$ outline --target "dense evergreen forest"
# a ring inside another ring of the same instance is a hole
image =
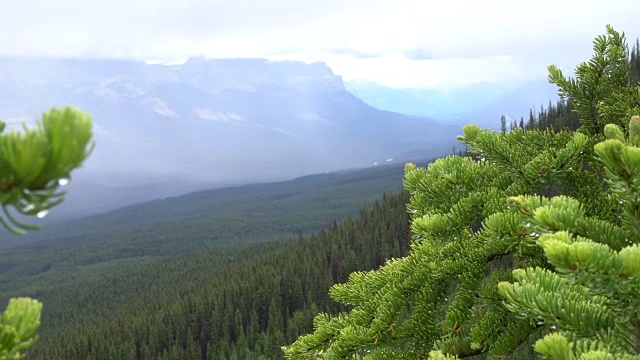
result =
[[[29,296],[44,302],[42,328],[32,356],[37,357],[46,350],[44,358],[75,358],[55,351],[84,349],[102,338],[103,334],[81,331],[87,324],[104,323],[101,332],[117,333],[122,324],[105,320],[137,303],[131,299],[140,299],[136,306],[137,324],[153,324],[158,309],[173,315],[178,310],[188,312],[194,309],[181,307],[181,302],[207,298],[213,292],[233,291],[238,298],[257,296],[257,290],[273,273],[258,273],[255,278],[247,277],[249,268],[256,269],[259,261],[265,264],[264,271],[270,271],[267,264],[284,263],[304,264],[300,254],[289,260],[285,254],[294,254],[309,243],[308,235],[361,213],[358,208],[379,198],[383,192],[389,192],[389,199],[381,204],[391,216],[405,217],[401,207],[389,208],[402,186],[403,164],[396,164],[303,177],[289,181],[197,192],[189,195],[137,205],[86,219],[49,227],[20,239],[23,244],[4,249],[0,255],[0,284],[2,303],[11,297]],[[351,270],[374,263],[368,260],[354,265],[352,257],[339,255],[352,241],[365,242],[359,232],[375,242],[375,249],[361,244],[354,250],[360,257],[375,256],[377,265],[387,256],[398,254],[398,249],[387,249],[375,241],[395,241],[389,229],[377,228],[378,235],[358,231],[351,240],[333,245],[333,251],[323,246],[318,254],[333,252],[331,261],[336,268],[335,276],[345,277]],[[333,280],[322,278],[314,282],[323,289],[305,293],[318,295],[317,309],[330,307],[326,293]],[[222,291],[228,274],[242,274],[248,280],[243,286]],[[250,301],[259,309],[268,308],[274,295],[270,293]],[[109,342],[111,354],[127,349],[126,340]],[[282,357],[277,345],[270,353],[270,358]],[[75,331],[82,335],[75,340],[64,335]],[[162,352],[147,344],[147,349],[158,355]],[[311,302],[301,302],[297,308],[304,310]],[[209,309],[209,314],[215,317],[221,310]],[[111,359],[130,358],[112,354]],[[190,313],[201,320],[208,316]],[[225,341],[212,338],[218,345]],[[84,346],[75,341],[84,339]],[[322,235],[313,238],[321,242]]]
[[[30,359],[282,359],[281,345],[312,329],[312,320],[319,311],[335,312],[344,309],[328,297],[329,286],[345,281],[351,272],[377,268],[390,258],[406,255],[409,245],[409,231],[408,216],[404,210],[407,199],[406,193],[387,193],[379,202],[361,210],[358,218],[337,223],[309,238],[268,243],[231,250],[212,251],[201,255],[177,256],[146,267],[143,260],[137,268],[125,272],[115,269],[106,276],[97,276],[75,291],[47,297],[41,339],[30,354]]]

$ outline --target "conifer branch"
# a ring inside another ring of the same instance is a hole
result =
[[[0,203],[4,217],[0,215],[0,224],[15,234],[24,235],[26,230],[37,230],[38,226],[25,224],[12,215],[8,208],[12,207],[21,215],[42,217],[52,208],[62,202],[66,192],[59,191],[61,179],[64,184],[69,180],[71,171],[79,167],[92,151],[94,144],[92,140],[92,118],[87,114],[70,106],[65,108],[54,108],[44,113],[34,129],[24,127],[24,132],[13,131],[5,132],[5,123],[0,121]],[[0,359],[23,359],[25,351],[37,341],[38,337],[36,333],[40,326],[40,317],[42,305],[39,301],[27,298],[15,298],[10,300],[6,310],[0,318]]]
[[[559,86],[559,96],[570,100],[582,124],[578,132],[527,129],[493,132],[468,124],[457,139],[469,149],[470,157],[450,156],[432,162],[426,169],[409,163],[405,169],[404,188],[412,195],[406,209],[411,213],[412,247],[408,257],[392,260],[378,270],[352,276],[347,283],[333,286],[331,296],[354,309],[334,316],[323,314],[315,325],[314,332],[283,348],[288,359],[353,359],[363,349],[372,350],[363,359],[407,358],[455,359],[487,352],[494,356],[510,356],[537,328],[553,332],[535,343],[537,353],[556,359],[636,359],[636,321],[640,298],[640,230],[640,127],[626,121],[640,109],[640,92],[628,82],[628,52],[624,36],[607,25],[607,33],[593,40],[594,57],[575,68],[576,78],[566,78],[556,66],[549,66],[549,81]],[[397,332],[382,331],[392,323]]]

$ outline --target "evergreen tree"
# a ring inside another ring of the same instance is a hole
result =
[[[640,39],[637,39],[635,44],[630,54],[630,61],[629,59],[630,65],[629,80],[632,86],[633,85],[640,83]]]
[[[627,80],[629,72],[629,55],[624,34],[619,34],[608,26],[608,34],[598,36],[594,41],[594,48],[595,54],[589,62],[584,62],[576,67],[576,76],[578,80],[565,78],[561,70],[551,64],[549,68],[549,81],[559,87],[558,95],[571,101],[575,110],[580,116],[581,125],[579,130],[587,135],[594,136],[602,133],[605,125],[612,122],[626,128],[625,120],[638,104],[639,96],[637,87],[630,87]]]
[[[533,129],[545,130],[550,129],[557,131],[565,129],[575,130],[579,128],[580,124],[577,113],[573,108],[572,100],[567,98],[562,98],[555,104],[549,103],[546,109],[541,105],[541,109],[536,116],[535,111],[535,107],[531,108],[529,114],[529,120],[520,127],[528,130]],[[628,66],[628,80],[631,86],[636,85],[640,83],[640,39],[637,39],[635,44],[629,53]],[[611,65],[616,66],[620,66],[623,62],[621,61]],[[512,124],[510,131],[519,126],[516,124]],[[601,59],[598,61],[606,61],[606,59]],[[624,51],[628,51],[626,47]]]
[[[616,125],[625,130],[624,119],[639,112],[639,89],[628,87],[628,54],[624,37],[607,25],[607,34],[595,38],[593,58],[575,69],[578,80],[568,79],[554,66],[549,66],[549,81],[559,86],[560,96],[571,101],[581,120],[579,132],[516,129],[507,134],[490,132],[468,124],[460,139],[474,156],[466,158],[451,156],[432,162],[426,170],[409,163],[406,168],[405,187],[412,194],[408,209],[411,214],[413,241],[408,257],[390,260],[380,270],[350,274],[349,281],[332,287],[331,297],[353,309],[333,316],[322,312],[314,321],[315,332],[301,337],[283,350],[289,359],[372,359],[469,358],[488,354],[503,358],[526,359],[532,357],[529,340],[541,336],[550,329],[548,324],[533,321],[529,313],[513,305],[503,306],[508,282],[523,280],[521,268],[553,269],[559,262],[547,261],[548,249],[538,245],[540,228],[532,224],[528,199],[557,196],[579,202],[585,220],[579,229],[581,236],[625,238],[613,226],[622,226],[616,212],[619,208],[618,199],[611,196],[603,182],[604,169],[593,148],[602,140],[604,129]],[[570,224],[575,218],[548,211],[546,218],[553,224]],[[573,322],[584,328],[599,326],[599,313],[587,311],[584,315],[590,322]],[[549,314],[558,309],[551,306],[556,298],[566,295],[549,289],[553,296],[546,296]],[[609,333],[612,350],[622,351],[621,345]],[[620,171],[617,176],[627,176],[629,186],[635,186],[628,172]],[[620,156],[615,161],[634,161],[628,156]],[[620,304],[632,316],[628,309],[636,303]],[[581,316],[575,312],[566,312],[565,317]],[[628,291],[634,284],[627,284],[620,291]],[[550,285],[541,277],[539,286]],[[525,203],[517,212],[512,207]],[[560,240],[549,245],[559,247]]]
[[[567,99],[560,99],[554,104],[550,102],[547,108],[546,108],[535,118],[531,127],[527,126],[524,128],[529,129],[560,131],[566,130],[575,131],[580,127],[580,121],[577,114],[574,110],[571,101]]]
[[[535,116],[534,115],[534,108],[532,108],[531,110],[530,108],[529,119],[526,125],[527,130],[528,129],[532,129],[536,128],[537,122],[537,120]]]
[[[636,81],[636,85],[640,80],[640,39],[637,39],[636,41],[634,55],[635,53],[634,59],[635,57],[633,72]]]

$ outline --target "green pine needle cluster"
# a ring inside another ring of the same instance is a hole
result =
[[[625,140],[623,131],[616,125],[607,124],[605,130],[608,139],[595,146],[596,157],[604,164],[610,191],[609,196],[619,203],[616,221],[607,221],[587,216],[581,203],[573,198],[561,196],[550,199],[522,198],[515,201],[521,209],[526,206],[530,221],[541,234],[537,242],[555,271],[538,268],[514,271],[515,283],[500,283],[499,290],[506,300],[506,307],[512,312],[542,323],[555,331],[536,343],[536,351],[553,359],[640,359],[640,347],[640,322],[638,318],[640,303],[640,159],[637,128],[640,123],[640,117],[634,115],[629,124],[629,137]]]
[[[575,78],[566,78],[556,66],[549,66],[549,81],[559,86],[559,94],[572,102],[582,124],[578,131],[524,130],[493,132],[469,124],[458,139],[469,148],[470,157],[450,156],[430,163],[426,169],[407,164],[404,183],[411,196],[407,209],[411,213],[412,247],[408,257],[391,259],[378,270],[351,274],[347,283],[334,285],[329,294],[352,310],[335,315],[321,313],[315,320],[314,331],[282,349],[289,359],[521,359],[547,357],[554,359],[635,359],[640,352],[640,240],[640,117],[640,88],[629,81],[629,53],[624,36],[607,25],[607,33],[594,39],[592,60],[578,65]]]
[[[32,299],[26,298],[15,298],[10,300],[6,310],[2,315],[0,321],[0,360],[16,360],[25,358],[23,351],[28,349],[37,341],[38,337],[36,333],[40,326],[40,316],[42,307],[42,303]]]
[[[42,216],[63,200],[65,193],[57,189],[69,181],[71,171],[79,167],[92,151],[94,144],[92,137],[92,120],[89,115],[73,107],[53,108],[45,112],[34,128],[24,127],[23,132],[15,131],[3,132],[6,124],[0,121],[0,200],[5,218],[0,216],[0,224],[14,233],[24,234],[25,230],[36,230],[37,226],[25,224],[16,219],[9,211],[9,207],[13,207],[19,214],[26,216]],[[24,351],[31,347],[37,340],[36,332],[39,328],[42,305],[39,301],[28,298],[15,298],[10,300],[6,310],[2,315],[0,321],[0,360],[24,359]]]
[[[5,218],[0,217],[0,223],[13,232],[23,235],[25,230],[33,230],[39,227],[21,223],[7,209],[12,206],[19,214],[29,216],[39,215],[43,216],[48,210],[62,201],[65,193],[57,190],[69,181],[70,172],[81,165],[91,152],[94,144],[92,140],[92,118],[87,114],[72,107],[54,108],[44,113],[34,129],[25,127],[23,132],[15,131],[3,132],[6,124],[0,121],[0,200]]]

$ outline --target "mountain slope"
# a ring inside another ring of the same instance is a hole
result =
[[[41,257],[40,261],[47,262],[52,258],[71,258],[82,263],[98,254],[106,260],[132,254],[165,255],[179,253],[191,253],[212,247],[229,246],[296,236],[300,233],[307,234],[325,226],[335,219],[341,219],[355,213],[361,204],[374,200],[383,192],[401,189],[404,170],[403,163],[393,164],[384,166],[301,177],[290,181],[257,184],[194,192],[190,194],[151,201],[72,221],[56,224],[44,224],[42,229],[21,237],[4,233],[0,241],[0,248],[4,248],[0,261],[12,259],[19,254]]]
[[[546,104],[551,99],[557,99],[557,90],[555,86],[543,78],[538,81],[531,81],[523,85],[481,83],[458,89],[447,90],[425,89],[396,89],[361,80],[353,80],[345,83],[346,89],[370,105],[380,109],[437,118],[443,121],[457,121],[465,123],[475,123],[480,125],[499,129],[501,115],[505,115],[509,118],[527,117],[529,113],[523,113],[524,109],[537,106],[541,103]]]
[[[100,178],[101,183],[126,183],[130,190],[135,187],[175,181],[193,184],[186,192],[211,184],[251,183],[289,179],[298,176],[346,168],[363,167],[411,150],[421,150],[426,158],[446,154],[456,142],[459,126],[438,124],[428,118],[403,115],[371,107],[346,90],[341,80],[323,63],[275,62],[257,59],[208,60],[191,59],[181,66],[154,65],[130,61],[62,59],[26,59],[0,58],[0,116],[12,126],[36,117],[49,106],[72,104],[92,113],[96,124],[97,148],[71,183],[80,182],[77,198],[92,199],[71,209],[71,204],[62,205],[66,213],[76,216],[84,209],[90,213],[129,204],[127,198],[147,200],[176,193],[181,188],[175,187],[165,195],[150,191],[143,198],[120,188],[120,196],[106,197],[98,194],[107,192],[98,189],[91,194],[91,179]],[[153,177],[152,181],[142,182],[138,179]],[[95,207],[96,202],[110,205]]]
[[[282,359],[280,347],[292,342],[300,335],[312,330],[312,321],[319,311],[336,312],[343,309],[328,296],[329,286],[345,281],[350,273],[380,267],[386,259],[406,255],[410,242],[408,216],[405,208],[406,194],[385,195],[373,206],[361,209],[359,218],[346,220],[340,225],[333,225],[311,237],[294,241],[273,242],[236,249],[218,249],[190,255],[158,258],[142,257],[83,267],[80,272],[72,271],[58,273],[65,281],[49,277],[55,288],[41,284],[38,275],[25,291],[29,294],[37,294],[44,303],[42,336],[31,354],[30,359],[252,359]]]
[[[379,265],[384,258],[407,250],[406,230],[399,232],[386,221],[406,227],[405,197],[395,196],[385,198],[394,204],[391,211],[387,206],[378,208],[376,218],[361,212],[363,225],[335,228],[333,223],[358,214],[361,205],[378,199],[383,191],[396,191],[402,188],[403,163],[365,169],[302,177],[295,180],[197,192],[189,195],[155,201],[63,224],[47,226],[39,232],[31,233],[12,248],[4,248],[0,254],[0,304],[15,296],[32,296],[46,303],[41,351],[55,353],[73,351],[67,339],[86,350],[88,337],[55,338],[76,330],[90,337],[85,324],[102,324],[97,330],[115,331],[123,326],[120,322],[104,322],[104,316],[111,318],[117,313],[125,316],[135,303],[148,310],[137,312],[137,321],[151,321],[158,313],[151,304],[157,301],[168,306],[165,311],[185,303],[185,296],[208,297],[209,289],[199,293],[194,289],[203,281],[210,285],[213,292],[224,291],[226,275],[264,284],[264,276],[270,276],[273,265],[286,266],[289,272],[304,281],[313,275],[316,288],[307,298],[322,306],[329,303],[327,288],[353,270]],[[330,226],[330,233],[324,232],[310,241],[291,247],[280,242],[314,232]],[[120,355],[105,350],[101,356],[108,358],[123,358],[121,354],[129,344],[117,345],[116,337],[106,336]],[[324,268],[322,278],[315,272],[304,274],[286,264],[293,262],[307,269]],[[230,296],[248,297],[261,293],[244,289],[239,292],[228,292]],[[313,314],[316,310],[308,304],[295,304],[295,309]],[[268,309],[269,301],[260,296],[255,298],[256,306]],[[289,332],[288,337],[293,337],[310,328],[306,321],[298,330]],[[264,260],[270,263],[260,275],[251,270],[262,266]],[[287,296],[286,292],[270,295],[274,299]],[[49,346],[51,340],[62,347]],[[217,339],[218,344],[232,341]],[[278,339],[272,339],[276,345],[282,345]],[[315,238],[325,243],[315,245]],[[225,313],[234,309],[226,306]],[[184,315],[180,309],[176,316]]]

